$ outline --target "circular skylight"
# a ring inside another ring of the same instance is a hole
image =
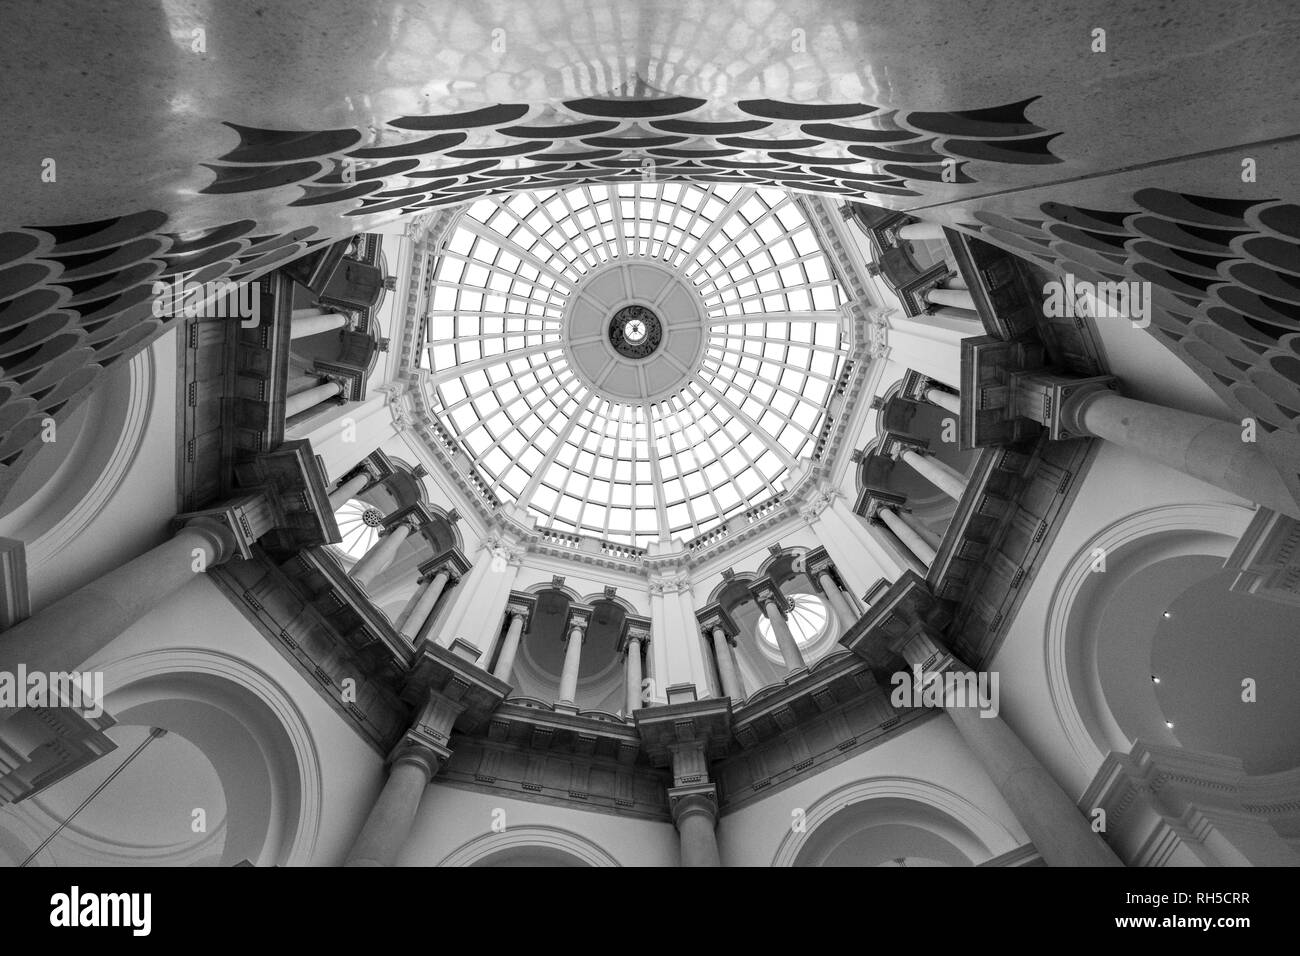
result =
[[[353,559],[358,559],[371,549],[378,540],[384,513],[360,499],[349,499],[334,513],[341,535],[341,541],[334,547]]]
[[[437,260],[430,288],[424,364],[429,408],[471,461],[480,488],[497,501],[520,503],[545,527],[638,546],[674,536],[689,540],[783,493],[790,471],[813,451],[847,350],[841,331],[842,293],[799,206],[784,191],[716,185],[636,183],[516,194],[477,201],[459,218]]]
[[[829,617],[827,609],[823,601],[814,594],[797,594],[790,597],[791,609],[786,619],[787,625],[798,646],[803,647],[813,642],[825,632]],[[770,648],[779,649],[771,623],[766,617],[761,617],[758,624],[758,630],[761,638]]]

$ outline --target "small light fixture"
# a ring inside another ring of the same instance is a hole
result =
[[[1173,730],[1174,726],[1173,722],[1169,721],[1166,721],[1165,724],[1167,728]]]
[[[1151,676],[1151,680],[1153,684],[1158,684],[1161,682],[1159,677],[1153,674]]]

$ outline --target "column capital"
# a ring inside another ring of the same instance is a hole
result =
[[[414,520],[412,516],[405,515],[394,520],[390,523],[386,520],[377,530],[378,537],[386,537],[401,527],[406,527],[410,533],[418,533],[420,526],[418,521]]]
[[[651,639],[651,631],[649,627],[639,624],[632,624],[626,627],[619,647],[620,652],[626,653],[633,641],[639,642],[644,647],[649,646]]]
[[[684,817],[697,814],[706,816],[711,825],[715,825],[719,811],[716,785],[709,783],[699,783],[670,788],[668,792],[671,815],[675,826],[680,827],[681,821]]]
[[[451,755],[451,751],[445,747],[436,748],[415,737],[412,732],[408,732],[390,753],[388,760],[390,769],[401,764],[414,764],[424,771],[427,780],[431,780],[439,771],[441,767]]]
[[[419,565],[421,580],[430,580],[442,571],[448,575],[448,587],[454,586],[470,569],[470,564],[458,550],[454,548],[441,553]]]
[[[818,520],[823,512],[830,508],[841,494],[835,487],[825,484],[818,487],[798,509],[799,516],[808,523],[812,523]]]
[[[210,544],[213,550],[211,565],[221,564],[241,551],[239,538],[228,522],[214,515],[205,515],[187,520],[183,525],[183,529],[203,536]]]
[[[1050,357],[1042,344],[1035,341],[1006,341],[985,337],[963,338],[962,345],[964,375],[960,394],[962,410],[960,426],[964,446],[977,447],[1012,444],[1035,436],[1045,427],[1051,440],[1082,437],[1088,433],[1079,427],[1075,416],[1066,410],[1067,405],[1077,407],[1085,395],[1092,392],[1118,389],[1118,379],[1108,375],[1082,377],[1052,366]]]
[[[532,610],[530,606],[524,602],[511,600],[506,604],[506,617],[520,617],[526,627]]]
[[[689,574],[685,572],[678,572],[654,577],[650,581],[648,590],[653,594],[667,594],[684,592],[689,592],[691,588]]]
[[[751,593],[761,606],[766,606],[769,602],[775,605],[784,618],[790,610],[790,603],[779,587],[768,579],[751,586]]]
[[[586,631],[590,623],[591,615],[591,611],[584,609],[571,609],[565,626],[566,634],[566,642],[574,630],[579,631],[584,641]]]
[[[702,632],[707,639],[711,639],[714,629],[721,629],[729,643],[735,644],[734,638],[737,632],[736,627],[720,609],[699,613],[697,617]]]

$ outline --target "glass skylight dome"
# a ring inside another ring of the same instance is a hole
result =
[[[431,410],[470,458],[483,487],[499,500],[524,505],[544,527],[640,546],[659,538],[693,538],[780,493],[798,460],[811,456],[847,352],[841,317],[842,293],[799,206],[784,191],[720,185],[635,183],[516,194],[476,202],[460,217],[437,261],[430,289],[424,360]]]

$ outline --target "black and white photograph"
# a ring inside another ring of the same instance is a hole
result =
[[[1300,866],[1300,13],[1292,0],[157,0],[4,0],[0,10],[0,867],[14,930],[197,942],[228,927],[197,921],[175,894],[221,894],[223,908],[313,906],[327,942],[331,907],[462,892],[507,927],[512,883],[408,876],[411,867],[966,868],[998,873],[855,874],[839,891],[901,921],[1051,908],[1049,939],[1183,929],[1225,943],[1285,922],[1264,870]],[[662,885],[683,915],[748,922],[815,886],[779,876],[678,874]],[[537,889],[618,917],[656,920],[653,883],[565,882]],[[325,881],[282,871],[366,867]]]

